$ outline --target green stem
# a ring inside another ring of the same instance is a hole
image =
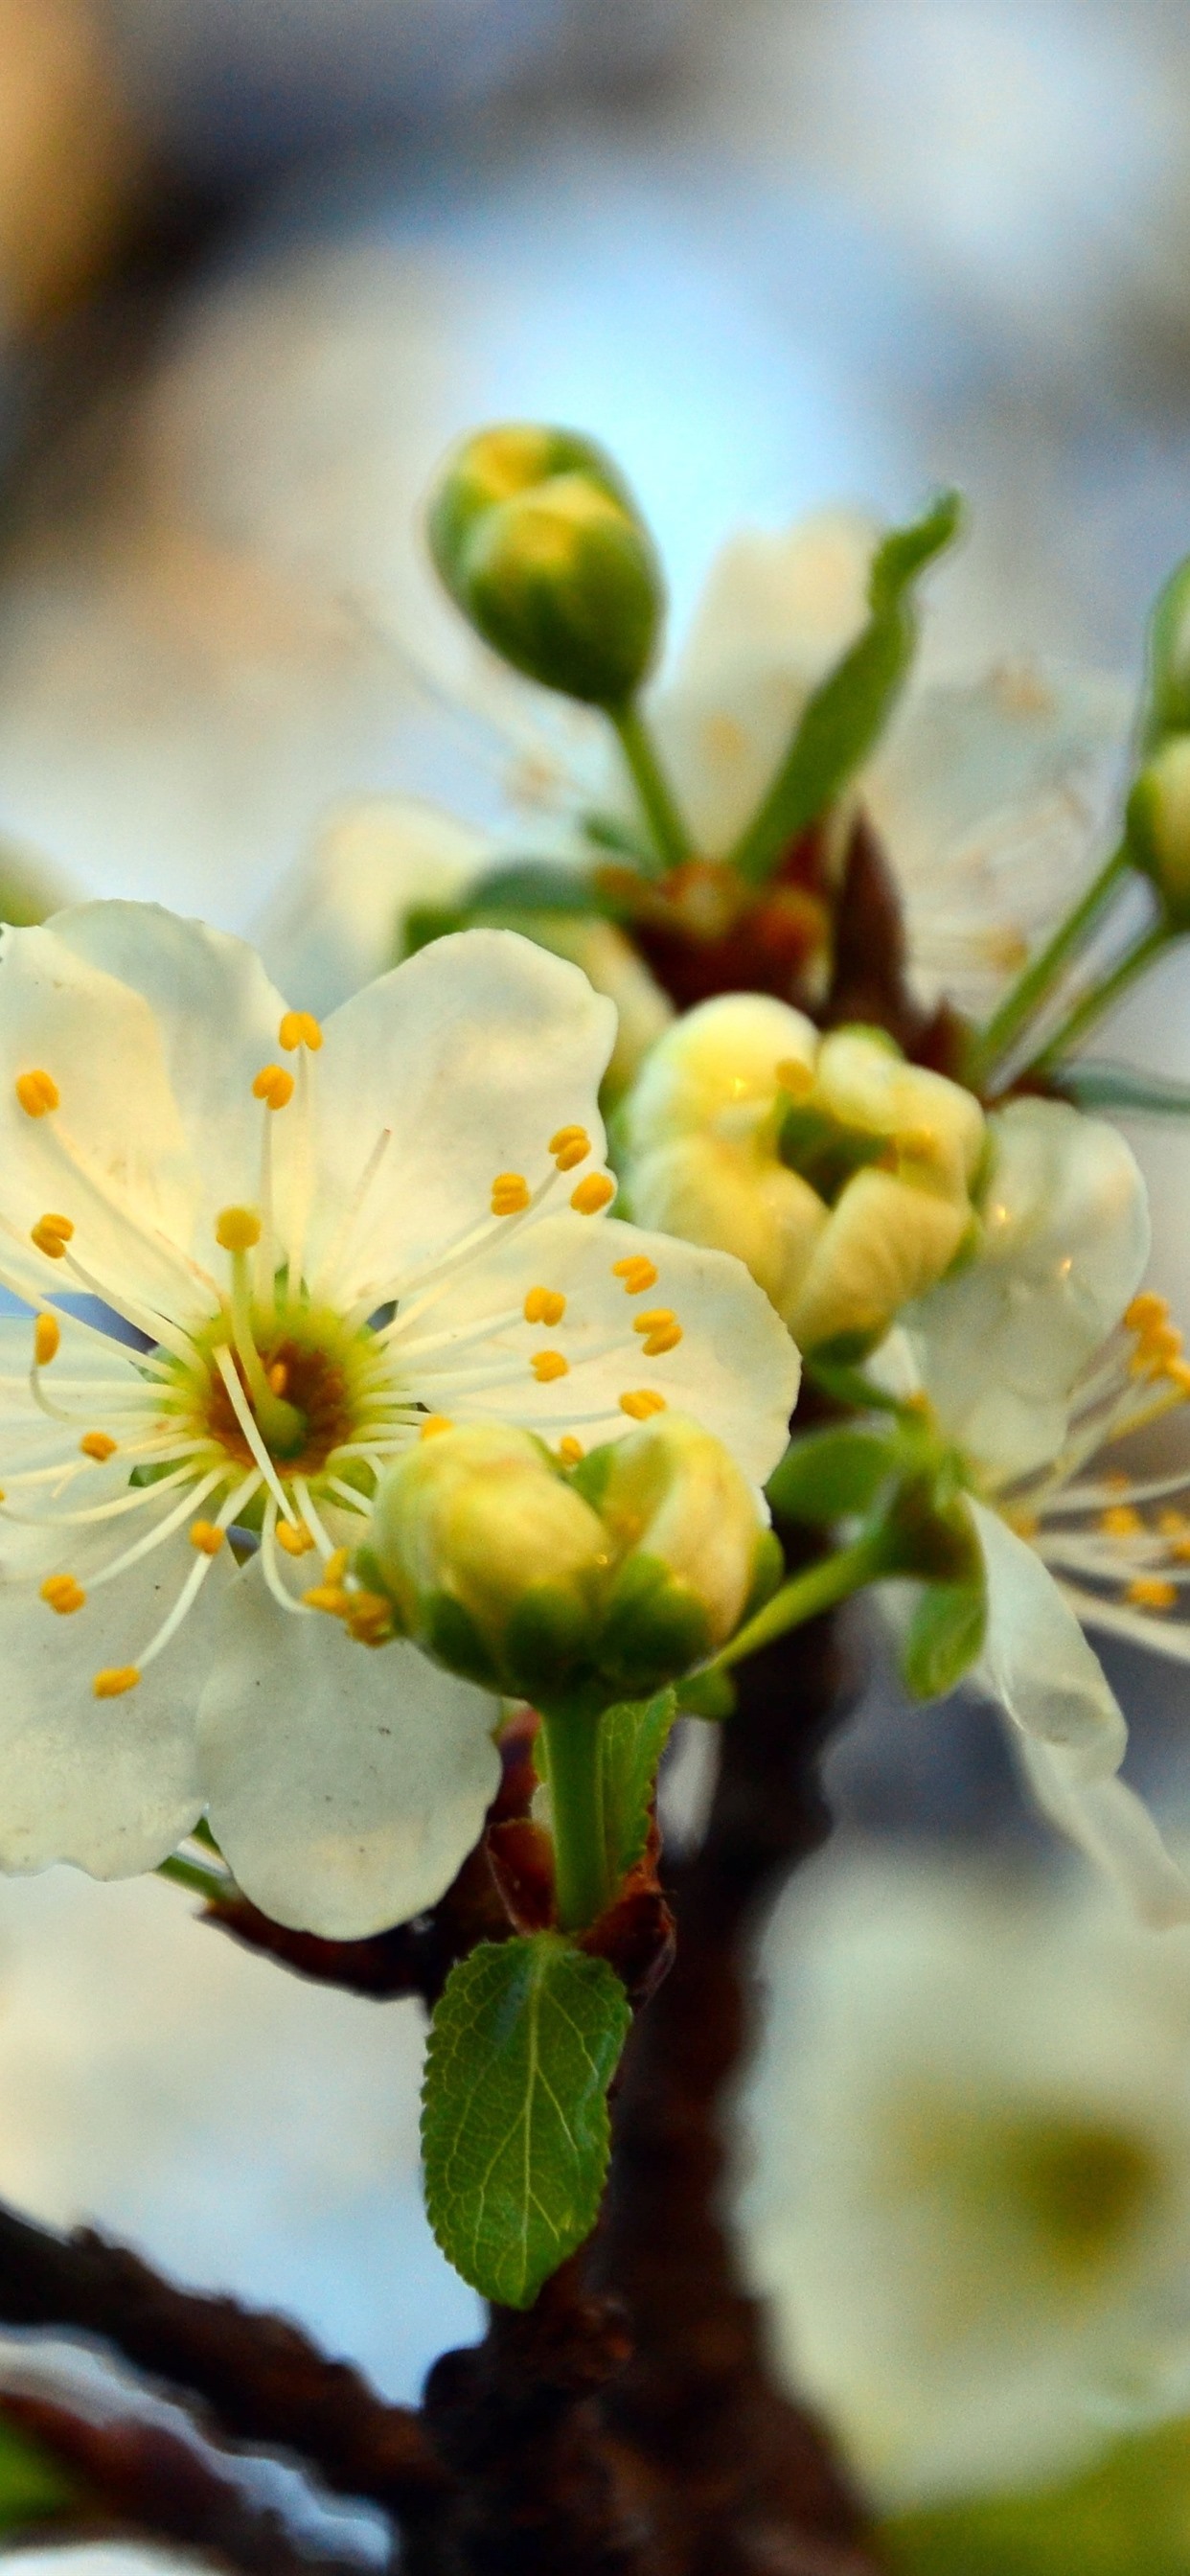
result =
[[[811,1565],[784,1584],[715,1658],[710,1670],[725,1670],[792,1629],[837,1604],[890,1570],[892,1554],[887,1531],[882,1527]]]
[[[1159,923],[1129,952],[1110,974],[1083,996],[1042,1050],[1024,1069],[1030,1073],[1050,1072],[1169,942],[1171,934],[1166,924]]]
[[[230,1892],[231,1882],[227,1875],[174,1855],[157,1865],[155,1874],[210,1901],[216,1901]]]
[[[1044,948],[1030,962],[1002,1000],[977,1042],[972,1065],[973,1080],[985,1076],[1044,1004],[1059,971],[1085,941],[1129,862],[1127,844],[1120,844]]]
[[[614,1894],[608,1880],[603,1822],[599,1732],[600,1714],[579,1708],[542,1712],[551,1802],[559,1924],[562,1930],[579,1930],[596,1921]]]
[[[617,734],[646,819],[663,874],[688,862],[694,854],[689,833],[663,770],[651,736],[637,706],[632,701],[606,710]]]

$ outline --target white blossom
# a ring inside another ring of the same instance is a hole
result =
[[[433,1902],[477,1837],[497,1777],[493,1702],[400,1643],[365,1654],[340,1621],[342,1569],[385,1463],[441,1420],[521,1422],[572,1456],[673,1404],[721,1437],[752,1483],[762,1483],[780,1451],[799,1372],[787,1335],[741,1265],[619,1224],[595,1101],[614,1015],[576,970],[507,932],[474,932],[426,950],[321,1024],[285,1003],[245,945],[154,908],[107,902],[59,914],[50,927],[5,933],[0,951],[0,1281],[37,1311],[0,1322],[0,1647],[7,1679],[0,1718],[0,1867],[29,1870],[61,1858],[113,1877],[156,1865],[204,1812],[244,1889],[280,1919],[350,1938]]]

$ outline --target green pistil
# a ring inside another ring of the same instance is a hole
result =
[[[306,1416],[271,1389],[254,1339],[248,1253],[236,1250],[230,1255],[232,1276],[231,1315],[234,1346],[241,1365],[257,1423],[271,1455],[282,1458],[300,1455],[307,1437]]]

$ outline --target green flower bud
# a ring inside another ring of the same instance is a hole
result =
[[[652,545],[627,488],[599,446],[573,433],[543,426],[510,424],[485,430],[466,441],[450,459],[429,505],[428,534],[435,566],[453,599],[488,644],[513,666],[541,684],[581,701],[612,708],[625,704],[637,690],[654,657],[663,605],[663,581]]]
[[[691,1420],[668,1413],[593,1455],[582,1481],[595,1500],[615,1565],[608,1588],[597,1650],[601,1670],[630,1696],[684,1672],[725,1643],[735,1630],[767,1565],[765,1543],[768,1534],[756,1496],[723,1446]]]
[[[1134,864],[1152,879],[1171,924],[1181,929],[1190,927],[1190,732],[1170,738],[1140,774],[1130,795],[1127,813],[1128,850]]]
[[[1146,750],[1155,748],[1170,735],[1190,732],[1190,557],[1186,558],[1174,571],[1159,594],[1151,618],[1148,643],[1148,687],[1143,722],[1143,737]]]
[[[499,1425],[473,1425],[442,1432],[406,1453],[382,1479],[376,1499],[367,1572],[389,1595],[403,1630],[449,1668],[528,1697],[558,1689],[589,1658],[608,1557],[604,1531],[592,1507],[569,1486],[543,1446],[527,1432]]]

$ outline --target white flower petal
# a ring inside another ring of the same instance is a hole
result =
[[[0,1661],[5,1677],[0,1706],[0,1869],[21,1873],[66,1860],[101,1878],[125,1877],[156,1866],[192,1826],[204,1806],[194,1741],[195,1709],[231,1584],[232,1567],[216,1559],[172,1649],[147,1668],[138,1686],[116,1698],[98,1700],[91,1687],[97,1670],[131,1664],[169,1612],[196,1560],[183,1532],[111,1582],[90,1592],[84,1607],[68,1617],[56,1616],[29,1581],[0,1584]],[[85,1580],[94,1563],[117,1553],[114,1535],[64,1547],[59,1563]],[[136,1518],[135,1536],[149,1525]],[[120,1544],[132,1535],[125,1521]]]
[[[995,1478],[1014,1477],[1050,1460],[1061,1445],[1070,1395],[1077,1377],[1118,1322],[1144,1271],[1150,1234],[1145,1186],[1132,1152],[1113,1126],[1058,1103],[1026,1097],[993,1114],[994,1161],[982,1204],[983,1238],[978,1256],[953,1278],[942,1282],[903,1314],[924,1386],[947,1431]]]
[[[532,1189],[552,1171],[548,1142],[556,1130],[573,1123],[589,1133],[593,1152],[573,1182],[598,1166],[604,1145],[596,1092],[615,1039],[615,1012],[578,970],[510,931],[476,930],[437,941],[358,994],[329,1019],[317,1064],[319,1173],[312,1231],[315,1255],[335,1238],[343,1212],[386,1127],[391,1135],[380,1178],[355,1223],[335,1286],[349,1298],[439,1258],[467,1231],[489,1219],[492,1182],[503,1171],[523,1174]]]
[[[414,798],[378,797],[353,803],[334,811],[266,911],[260,930],[260,952],[294,1004],[324,1017],[371,980],[389,970],[404,953],[404,922],[413,905],[455,903],[484,866],[496,863],[496,846],[487,836],[438,807]]]
[[[905,904],[914,984],[929,1004],[946,992],[957,1004],[982,1016],[1007,978],[1068,910],[1102,856],[1123,772],[1131,713],[1127,692],[1097,674],[1000,669],[973,683],[930,686],[913,691],[864,776],[863,798],[886,845]]]
[[[1190,1921],[1190,1883],[1168,1850],[1146,1805],[1128,1785],[1117,1778],[1085,1783],[1071,1777],[1068,1760],[1061,1748],[1021,1739],[1016,1749],[1030,1789],[1046,1816],[1117,1884],[1138,1916],[1158,1930]]]
[[[551,1288],[567,1296],[565,1316],[552,1326],[517,1321],[459,1356],[457,1388],[447,1352],[418,1363],[412,1351],[420,1325],[411,1327],[410,1375],[419,1397],[454,1420],[503,1419],[523,1424],[554,1444],[572,1429],[586,1448],[634,1429],[634,1419],[621,1410],[621,1395],[650,1389],[719,1438],[752,1483],[762,1484],[783,1453],[799,1380],[799,1355],[766,1297],[734,1256],[700,1248],[611,1219],[585,1219],[564,1211],[498,1247],[439,1298],[425,1316],[425,1330],[464,1329],[484,1314],[519,1313],[531,1286]],[[676,1347],[650,1359],[633,1325],[640,1313],[670,1310],[683,1329]],[[653,1262],[658,1276],[645,1292],[629,1297],[613,1265],[637,1254]],[[464,1380],[467,1367],[507,1356],[508,1373],[501,1383],[468,1391]],[[539,1384],[529,1365],[534,1354],[548,1348],[566,1358],[569,1372]]]
[[[358,1939],[411,1917],[441,1896],[480,1835],[501,1769],[492,1738],[499,1703],[438,1669],[406,1643],[369,1649],[354,1643],[332,1617],[288,1615],[271,1600],[256,1563],[244,1572],[224,1612],[215,1664],[202,1697],[198,1734],[212,1828],[244,1892],[277,1921],[336,1939]]]
[[[984,1650],[971,1678],[993,1698],[1021,1734],[1061,1750],[1069,1779],[1080,1786],[1107,1778],[1117,1770],[1127,1744],[1127,1728],[1110,1686],[1072,1611],[1036,1552],[1010,1529],[998,1514],[972,1499],[970,1504],[984,1557],[988,1592],[988,1621]]]
[[[199,1199],[191,1248],[203,1263],[213,1259],[212,1217],[226,1204],[255,1201],[258,1192],[261,1127],[265,1113],[252,1098],[252,1082],[263,1065],[277,1058],[279,1026],[287,1005],[248,943],[196,920],[183,919],[156,905],[104,901],[82,906],[55,917],[52,933],[74,956],[119,979],[131,994],[141,995],[154,1014],[177,1115],[199,1176]]]

